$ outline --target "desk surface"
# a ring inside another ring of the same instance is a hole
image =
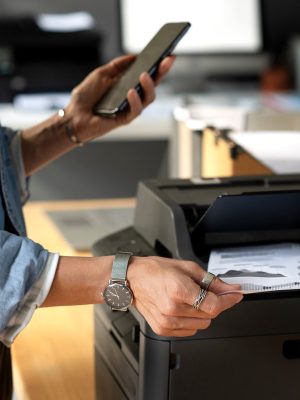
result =
[[[181,103],[182,99],[178,96],[168,96],[164,95],[158,97],[155,102],[144,111],[141,116],[128,125],[120,127],[109,134],[104,136],[101,140],[107,140],[111,141],[118,140],[156,140],[169,139],[173,129],[173,109]],[[52,111],[40,110],[32,111],[14,107],[11,103],[3,104],[0,104],[0,121],[3,126],[7,126],[16,129],[26,129],[46,119],[56,111]]]
[[[55,400],[59,399],[70,400],[94,400],[94,349],[93,326],[93,306],[77,306],[75,307],[66,307],[44,308],[37,310],[31,322],[16,340],[12,348],[13,353],[14,375],[16,390],[19,400]],[[36,202],[28,203],[24,208],[24,212],[28,230],[28,236],[43,245],[51,251],[58,251],[64,255],[81,255],[89,256],[89,253],[76,253],[70,246],[47,215],[48,210],[69,210],[97,208],[109,208],[134,207],[134,199],[115,199],[113,200],[72,201],[54,202]]]

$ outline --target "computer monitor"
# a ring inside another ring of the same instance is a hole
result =
[[[211,0],[207,1],[199,0],[153,0],[149,1],[127,0],[120,0],[121,44],[124,52],[138,53],[164,23],[178,21],[189,21],[192,25],[191,29],[175,50],[177,54],[215,54],[256,53],[262,49],[262,37],[260,4],[259,0]]]

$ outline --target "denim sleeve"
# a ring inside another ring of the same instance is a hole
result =
[[[44,283],[40,283],[37,288],[36,284],[41,278],[46,279],[45,272],[47,265],[49,270],[49,259],[54,256],[40,245],[34,242],[29,239],[12,234],[5,231],[0,231],[0,340],[7,344],[2,335],[14,319],[23,315],[24,320],[29,321],[30,317],[30,309],[28,312],[28,307],[32,310],[31,314],[33,313],[32,304],[34,309],[40,304],[36,304],[36,299],[39,295],[38,291],[42,289]],[[56,270],[54,261],[50,270],[51,279],[47,281],[47,290],[49,291]]]
[[[12,159],[18,180],[18,187],[21,201],[23,205],[29,197],[29,189],[28,191],[29,178],[26,179],[21,146],[21,133],[19,130],[18,132],[11,130],[7,130],[7,134],[10,139],[10,146],[12,157]]]

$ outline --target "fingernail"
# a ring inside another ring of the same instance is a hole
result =
[[[145,72],[143,72],[140,77],[143,79],[147,79],[148,78],[148,74]]]

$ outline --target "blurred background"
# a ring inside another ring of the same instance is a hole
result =
[[[178,132],[178,118],[173,116],[175,108],[193,105],[246,107],[250,111],[262,110],[262,94],[271,93],[282,94],[268,98],[268,107],[285,112],[298,112],[298,104],[300,49],[300,25],[298,19],[300,4],[295,0],[214,0],[209,3],[187,0],[184,5],[179,1],[149,1],[139,2],[132,0],[87,0],[83,3],[77,0],[28,1],[0,0],[0,120],[3,125],[7,124],[17,129],[21,129],[39,121],[66,103],[71,89],[92,69],[118,55],[127,52],[137,52],[145,45],[164,22],[181,19],[192,22],[192,28],[176,49],[177,61],[172,72],[158,90],[157,101],[133,124],[69,154],[37,174],[32,180],[32,199],[103,198],[135,196],[137,181],[151,177],[161,177],[180,176],[178,165],[178,141],[174,140]]]

